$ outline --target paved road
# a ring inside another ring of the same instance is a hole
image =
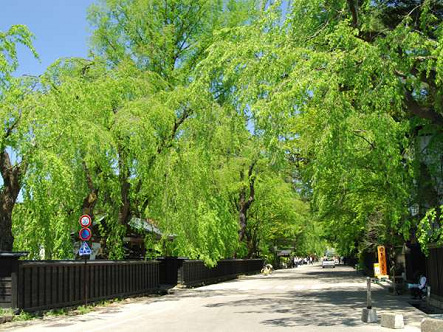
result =
[[[113,305],[85,315],[34,321],[28,326],[11,326],[5,331],[24,332],[36,332],[61,331],[66,332],[83,331],[94,332],[107,331],[141,331],[170,332],[180,331],[241,332],[254,331],[341,332],[350,332],[393,331],[376,324],[363,324],[360,320],[361,310],[365,305],[365,279],[356,275],[352,269],[347,267],[338,267],[334,269],[323,269],[319,266],[305,266],[294,269],[280,270],[269,276],[258,275],[245,277],[241,279],[188,290],[181,290],[173,294],[161,297],[139,299],[132,303]],[[406,326],[405,331],[421,331],[418,327],[425,314],[408,305],[404,298],[389,295],[387,289],[374,285],[374,305],[379,315],[383,312],[404,313]]]

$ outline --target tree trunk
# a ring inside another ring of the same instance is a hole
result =
[[[240,227],[239,234],[239,242],[244,241],[247,224],[247,216],[248,210],[254,200],[255,194],[255,190],[254,185],[255,179],[253,176],[253,171],[256,163],[255,161],[249,166],[248,175],[249,189],[249,193],[248,198],[246,198],[247,194],[246,192],[247,188],[244,186],[240,192],[239,201],[239,223]],[[240,180],[243,181],[244,179],[244,172],[242,169],[240,172]]]
[[[239,214],[239,222],[240,228],[238,232],[239,234],[239,242],[242,242],[244,238],[246,230],[247,222],[247,208],[248,210],[246,203],[246,190],[243,188],[240,194],[239,201],[239,207],[240,205]],[[243,174],[243,172],[240,173]]]
[[[248,253],[247,258],[253,258],[253,257],[257,252],[258,244],[257,233],[257,229],[255,226],[250,232],[246,232],[247,241],[248,245]]]
[[[85,162],[83,162],[83,166],[85,173],[86,178],[89,191],[89,192],[85,198],[84,198],[82,206],[82,213],[89,215],[93,220],[94,214],[94,208],[98,200],[98,195],[99,189],[94,186],[90,169],[87,166]],[[101,173],[100,169],[97,173]]]
[[[14,206],[11,195],[7,193],[3,190],[0,195],[0,251],[12,251],[13,247],[14,238],[12,232],[12,211]]]
[[[127,179],[123,178],[122,178],[120,182],[121,184],[121,206],[120,204],[118,219],[120,224],[125,225],[129,224],[130,210],[130,200],[129,196],[130,184]]]
[[[94,189],[94,190],[89,192],[85,198],[84,198],[82,206],[82,213],[91,216],[92,219],[94,215],[94,208],[97,202],[98,198],[98,189]]]
[[[130,215],[130,188],[131,186],[129,182],[130,172],[126,163],[126,154],[123,147],[119,146],[118,148],[119,154],[119,162],[118,160],[119,168],[120,195],[121,203],[119,209],[118,220],[121,225],[127,225],[129,221]]]
[[[12,251],[14,239],[12,232],[12,212],[21,188],[21,176],[25,169],[24,161],[22,165],[18,164],[14,166],[11,165],[9,154],[4,150],[0,155],[0,169],[3,180],[4,181],[3,188],[0,193],[0,251]]]

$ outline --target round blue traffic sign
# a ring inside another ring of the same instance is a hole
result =
[[[88,228],[82,228],[79,232],[79,236],[80,240],[84,241],[88,241],[91,238],[92,234],[90,229]]]

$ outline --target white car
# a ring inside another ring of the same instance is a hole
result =
[[[322,264],[322,268],[329,267],[335,268],[335,261],[331,258],[325,258],[327,259],[323,259]]]

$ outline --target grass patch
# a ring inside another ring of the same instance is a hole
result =
[[[92,306],[86,306],[82,305],[82,306],[77,307],[76,311],[80,314],[84,314],[88,313],[92,311]]]
[[[53,309],[48,311],[44,313],[44,316],[52,317],[56,316],[65,315],[69,312],[69,310],[65,308],[61,308],[63,309]]]
[[[0,308],[0,316],[12,316],[14,315],[14,311],[12,309],[8,308]]]
[[[26,321],[34,319],[38,317],[37,315],[27,312],[26,312],[22,310],[18,315],[16,315],[13,317],[13,321]]]

